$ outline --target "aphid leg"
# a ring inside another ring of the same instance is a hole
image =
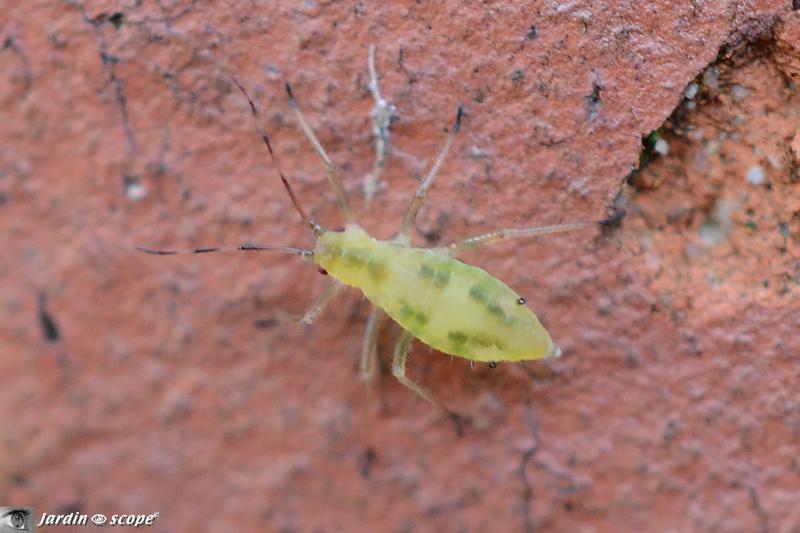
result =
[[[364,340],[362,348],[360,363],[360,371],[362,380],[366,382],[370,381],[374,375],[376,356],[378,335],[382,324],[386,315],[382,309],[372,304],[367,322]]]
[[[380,183],[380,177],[383,171],[389,147],[390,128],[392,120],[396,113],[396,108],[380,95],[377,73],[375,66],[375,45],[370,45],[369,50],[368,63],[370,79],[369,88],[375,102],[370,114],[372,118],[373,134],[375,138],[375,160],[372,172],[365,177],[363,188],[366,201],[370,202],[377,190]]]
[[[334,190],[337,199],[337,203],[347,224],[355,223],[355,219],[352,211],[350,207],[348,197],[341,180],[338,169],[329,157],[301,112],[294,97],[291,87],[287,81],[285,86],[290,102],[292,110],[305,135],[324,162],[326,166],[326,177]]]
[[[321,315],[327,306],[341,291],[344,287],[343,283],[333,280],[303,316],[298,321],[300,324],[307,325],[313,324],[317,318]]]
[[[265,327],[276,323],[285,324],[292,324],[310,325],[314,323],[323,313],[328,304],[339,294],[344,285],[333,279],[330,284],[325,288],[322,293],[313,303],[307,311],[302,315],[290,313],[282,310],[278,310],[275,315],[267,318],[255,321],[256,326]]]
[[[413,334],[404,330],[401,335],[395,347],[392,368],[393,374],[403,385],[429,402],[437,406],[447,413],[455,422],[458,434],[461,436],[463,432],[462,427],[462,417],[436,400],[422,387],[406,376],[406,361],[411,342],[414,338]]]
[[[474,236],[468,238],[451,244],[445,248],[443,250],[454,256],[463,251],[485,246],[506,240],[516,238],[527,238],[547,234],[556,233],[589,228],[597,226],[597,222],[579,222],[572,223],[526,228],[504,229],[497,230]]]
[[[400,242],[409,243],[411,233],[415,220],[427,193],[433,183],[439,169],[451,146],[455,136],[458,132],[463,114],[463,108],[459,105],[454,125],[448,137],[438,154],[426,177],[417,190],[410,204],[407,212],[405,216],[401,230],[396,239]]]

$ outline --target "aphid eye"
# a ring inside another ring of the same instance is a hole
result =
[[[493,369],[497,367],[497,363],[493,361],[491,362],[489,362],[488,366]]]
[[[318,270],[319,273],[323,275],[328,275],[328,271],[325,269],[320,267]]]
[[[345,230],[346,229],[342,226],[338,226],[333,229],[334,232],[344,232]]]
[[[517,300],[517,304],[520,305],[525,305],[526,303],[526,299],[522,297],[519,297]]]

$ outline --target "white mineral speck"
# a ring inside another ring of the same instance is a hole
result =
[[[704,85],[710,88],[717,89],[719,86],[719,75],[720,77],[719,67],[713,66],[705,70],[703,74],[702,80]]]
[[[699,235],[704,244],[708,246],[713,246],[721,243],[726,239],[731,227],[731,216],[736,207],[736,203],[728,199],[720,198],[716,202],[708,216],[699,229]],[[692,257],[692,250],[687,249],[687,253]],[[701,250],[697,249],[693,253],[701,253]]]
[[[760,185],[764,182],[765,178],[764,169],[759,165],[753,165],[747,170],[746,177],[747,182],[752,185]]]
[[[659,139],[655,144],[653,149],[657,153],[663,156],[667,155],[669,151],[669,143],[664,139]]]
[[[749,93],[748,89],[738,84],[734,84],[731,90],[731,95],[734,101],[738,102],[743,100],[747,97]]]
[[[694,99],[694,98],[697,94],[699,91],[699,87],[697,83],[691,83],[687,88],[685,92],[685,97],[690,100]]]
[[[140,183],[136,182],[130,184],[125,187],[125,194],[127,198],[134,201],[138,201],[143,199],[146,195],[146,188]]]

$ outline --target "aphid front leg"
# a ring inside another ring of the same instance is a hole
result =
[[[546,234],[557,233],[588,228],[596,226],[597,222],[579,222],[573,223],[524,228],[500,229],[470,237],[466,239],[451,244],[442,250],[453,256],[465,250],[473,249],[485,246],[513,238],[527,238]]]
[[[372,304],[367,322],[364,340],[362,348],[360,363],[360,371],[362,380],[366,382],[371,380],[374,375],[376,356],[378,335],[382,324],[386,316],[384,310]]]
[[[406,387],[429,402],[437,406],[447,413],[455,422],[459,436],[462,436],[462,416],[451,410],[435,399],[422,387],[406,376],[406,362],[411,343],[415,336],[409,332],[404,330],[401,335],[395,347],[392,367],[393,375]]]
[[[396,239],[398,241],[406,244],[410,244],[410,237],[418,212],[422,205],[428,191],[432,185],[440,167],[450,148],[454,139],[460,128],[460,125],[463,114],[463,108],[459,106],[457,112],[455,123],[447,139],[438,154],[426,177],[417,190],[410,204],[407,212],[405,216],[401,230]]]
[[[333,280],[332,282],[323,292],[303,316],[298,321],[300,324],[307,325],[313,324],[317,318],[321,315],[327,306],[341,291],[344,287],[343,283]]]

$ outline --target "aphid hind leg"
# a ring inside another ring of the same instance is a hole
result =
[[[406,213],[400,233],[398,235],[397,240],[409,244],[411,234],[418,212],[422,205],[428,191],[432,185],[440,167],[447,154],[454,139],[459,130],[463,114],[463,108],[459,105],[454,125],[444,144],[440,150],[426,177],[417,189]]]
[[[437,406],[447,413],[455,422],[457,431],[460,437],[463,433],[462,426],[462,416],[451,410],[435,399],[421,386],[406,376],[406,362],[409,349],[414,337],[412,333],[404,330],[397,342],[394,352],[392,368],[393,375],[406,387],[430,403]]]
[[[453,256],[463,251],[477,248],[515,238],[528,238],[546,234],[557,233],[589,228],[597,226],[598,222],[579,222],[572,223],[526,228],[514,228],[500,229],[470,237],[460,241],[451,244],[443,250]]]
[[[355,219],[349,203],[348,197],[343,185],[338,168],[332,161],[312,130],[298,106],[290,85],[286,82],[285,86],[290,102],[291,107],[296,119],[307,138],[315,150],[322,159],[326,167],[326,177],[334,190],[339,208],[347,224],[355,223]]]
[[[360,360],[360,371],[361,377],[364,382],[370,381],[374,375],[376,358],[378,335],[382,324],[386,316],[384,310],[372,304],[367,322]]]

